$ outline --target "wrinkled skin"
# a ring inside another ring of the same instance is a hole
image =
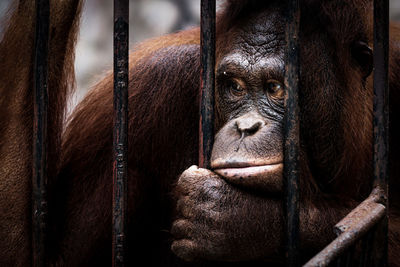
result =
[[[254,194],[242,192],[228,184],[216,174],[207,170],[193,166],[182,174],[177,185],[181,195],[177,203],[180,219],[176,220],[172,228],[172,233],[178,238],[182,238],[172,244],[172,250],[179,256],[187,260],[205,259],[212,260],[224,260],[233,261],[247,259],[256,259],[265,256],[259,253],[265,249],[277,251],[281,238],[281,218],[277,216],[280,203],[275,199],[268,200],[268,211],[265,207],[265,199]],[[274,229],[265,230],[258,220],[241,220],[242,216],[253,218],[260,215],[260,209],[264,209],[262,212],[264,225],[273,225]],[[267,234],[271,230],[273,235]],[[267,244],[264,240],[270,240]],[[236,198],[239,194],[241,198]],[[252,246],[248,246],[251,242]]]

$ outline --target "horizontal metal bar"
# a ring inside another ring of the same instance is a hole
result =
[[[304,265],[306,267],[317,267],[327,266],[339,257],[344,252],[358,241],[370,230],[380,222],[384,217],[386,213],[386,209],[385,206],[379,203],[380,197],[378,190],[374,190],[371,195],[351,212],[335,226],[335,233],[339,236],[317,255]]]

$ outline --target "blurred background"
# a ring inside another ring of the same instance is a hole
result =
[[[81,29],[77,46],[76,55],[75,67],[77,79],[77,90],[75,95],[71,99],[71,107],[78,103],[94,83],[100,79],[106,71],[112,69],[113,23],[113,0],[86,0],[82,18]],[[146,39],[198,25],[200,20],[200,0],[130,0],[130,46],[132,48],[137,43]],[[392,19],[400,21],[400,0],[390,0],[390,15]],[[4,17],[4,15],[9,5],[12,0],[0,0],[0,18]],[[218,0],[219,5],[225,0]]]

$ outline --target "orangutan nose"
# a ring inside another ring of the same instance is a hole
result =
[[[263,121],[258,118],[254,116],[244,116],[246,117],[239,118],[236,122],[236,127],[241,137],[241,138],[254,135],[255,134],[260,130],[263,125]]]

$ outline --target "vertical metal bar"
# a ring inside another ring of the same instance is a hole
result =
[[[342,267],[343,265],[343,258],[345,257],[342,256],[340,257],[336,260],[336,263],[332,264],[332,266],[336,265],[336,267]]]
[[[353,263],[354,261],[354,257],[356,246],[358,244],[353,245],[353,246],[349,248],[346,258],[345,266],[348,267],[350,267],[354,265]]]
[[[34,59],[34,75],[33,79],[34,101],[33,143],[33,163],[32,186],[32,215],[33,223],[32,227],[33,231],[32,241],[33,253],[32,265],[36,267],[44,266],[46,258],[45,249],[46,228],[47,206],[47,150],[47,125],[48,103],[48,90],[47,86],[48,72],[48,60],[49,20],[49,0],[36,0],[35,50]]]
[[[126,239],[127,176],[128,132],[128,78],[129,66],[128,62],[129,22],[129,0],[114,0],[114,127],[113,150],[114,154],[113,171],[113,235],[112,233],[113,243],[112,255],[113,266],[124,266],[124,259]]]
[[[375,226],[374,228],[370,229],[370,231],[366,233],[366,234],[361,240],[361,249],[359,266],[362,267],[371,265],[370,258],[372,250],[372,242],[374,238],[375,228],[376,230]]]
[[[299,235],[299,144],[299,106],[298,102],[299,80],[300,67],[299,52],[300,48],[299,41],[300,9],[299,0],[288,0],[288,7],[286,35],[287,50],[286,54],[285,75],[285,81],[286,93],[285,100],[284,143],[284,173],[285,191],[286,200],[285,204],[286,212],[286,229],[287,241],[286,239],[287,266],[295,266],[299,264],[298,259]]]
[[[374,170],[374,186],[380,191],[382,202],[386,207],[386,215],[381,225],[382,229],[378,229],[380,239],[376,246],[382,248],[382,258],[378,260],[380,266],[387,266],[388,238],[388,218],[387,214],[388,208],[388,181],[389,133],[389,93],[388,70],[389,46],[389,0],[374,0],[374,88],[374,102],[373,106],[374,114],[374,154],[373,158]]]
[[[214,96],[215,74],[214,67],[215,69],[215,48],[216,14],[216,0],[201,0],[201,54],[200,97],[201,101],[200,112],[199,143],[199,166],[203,168],[210,168],[210,162],[211,154],[214,138],[214,105],[215,101]]]

